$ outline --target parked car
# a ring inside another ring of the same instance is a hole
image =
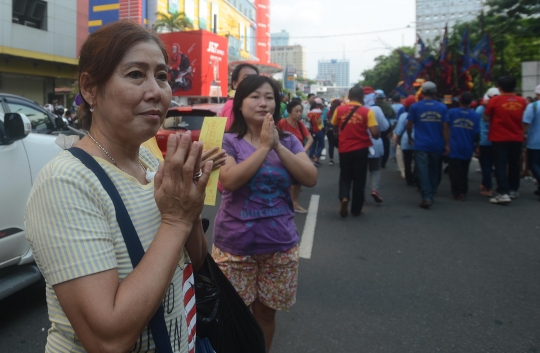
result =
[[[4,93],[0,93],[0,113],[20,113],[25,115],[30,121],[33,133],[48,134],[61,134],[69,135],[76,134],[84,136],[83,132],[68,125],[65,119],[52,113],[48,110],[38,104],[38,103],[23,97],[11,94]]]
[[[33,113],[33,120],[20,113],[0,113],[0,281],[0,300],[40,280],[42,277],[34,261],[33,253],[25,237],[24,224],[24,216],[26,204],[33,184],[41,168],[61,151],[55,142],[57,136],[49,134],[30,133],[37,128],[41,130],[52,130],[54,126],[50,116],[30,105],[25,101],[21,101],[19,109],[11,105],[11,109]],[[7,104],[5,100],[1,104]]]
[[[213,116],[217,116],[223,107],[223,104],[203,104],[205,105],[185,106],[175,106],[168,109],[166,118],[162,126],[156,135],[157,144],[165,157],[166,153],[166,149],[168,136],[179,131],[191,131],[193,141],[198,141],[203,122],[205,117]]]

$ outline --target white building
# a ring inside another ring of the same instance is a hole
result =
[[[348,59],[333,59],[329,60],[318,60],[318,71],[317,80],[332,81],[336,86],[341,87],[350,87],[350,63]]]
[[[290,46],[271,46],[271,62],[279,65],[284,69],[288,66],[293,66],[296,70],[297,76],[300,77],[307,78],[306,61],[306,57],[304,48],[300,45],[294,45]]]
[[[271,36],[271,47],[278,46],[289,46],[289,33],[285,30],[280,31],[282,32],[276,33],[272,33]]]
[[[444,29],[447,23],[449,29],[458,22],[467,22],[476,18],[484,8],[485,0],[416,0],[416,29],[418,34],[427,45],[427,41],[433,41],[438,35],[441,39],[444,34]]]

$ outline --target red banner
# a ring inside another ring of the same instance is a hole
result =
[[[220,97],[227,96],[228,78],[228,39],[204,30],[193,31],[177,32],[159,34],[161,39],[165,42],[169,56],[169,80],[174,96],[205,97]]]

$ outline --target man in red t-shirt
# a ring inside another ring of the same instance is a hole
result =
[[[490,122],[490,126],[488,136],[488,140],[492,142],[496,175],[498,195],[490,199],[491,203],[509,204],[512,199],[519,197],[520,175],[520,158],[522,146],[524,139],[524,132],[522,122],[524,112],[528,102],[523,98],[515,95],[516,79],[511,76],[503,76],[498,79],[497,84],[502,95],[491,98],[485,111],[484,120]]]
[[[371,137],[378,139],[380,135],[377,122],[373,111],[361,105],[364,97],[364,91],[362,86],[356,85],[349,90],[349,98],[350,102],[346,105],[337,107],[334,112],[331,123],[335,126],[335,131],[339,131],[339,144],[338,148],[340,159],[340,169],[339,198],[341,202],[340,213],[341,217],[348,217],[348,201],[351,200],[351,212],[353,216],[360,216],[363,207],[368,161],[368,149],[372,144]],[[353,109],[356,109],[344,127],[343,126]],[[350,198],[351,190],[351,182],[352,184],[352,199]]]

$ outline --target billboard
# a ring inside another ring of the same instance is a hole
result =
[[[222,97],[227,95],[228,77],[228,42],[226,38],[204,30],[179,32],[163,33],[159,35],[166,45],[169,56],[169,80],[174,96],[205,97]]]

